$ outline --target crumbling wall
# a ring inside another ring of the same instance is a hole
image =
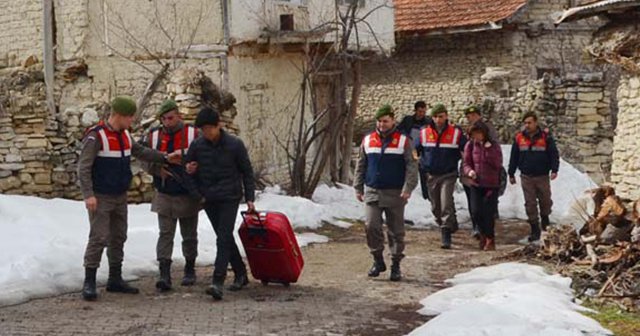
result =
[[[3,103],[0,118],[0,192],[7,194],[36,195],[42,197],[61,197],[73,199],[82,199],[77,183],[77,161],[80,149],[80,142],[86,129],[105,117],[109,111],[108,101],[92,100],[91,91],[83,94],[83,90],[88,90],[93,87],[87,83],[76,86],[75,94],[79,97],[76,101],[85,103],[74,105],[68,105],[62,112],[52,115],[47,111],[42,64],[38,63],[26,69],[16,68],[0,74],[0,93],[5,92],[10,96],[0,95],[0,99]],[[187,120],[192,120],[197,112],[203,104],[209,104],[222,110],[223,119],[230,131],[236,133],[239,129],[234,123],[235,113],[235,98],[227,92],[220,91],[205,74],[202,70],[184,69],[171,78],[167,87],[166,96],[175,98]],[[128,195],[131,202],[149,201],[153,194],[152,178],[142,170],[135,161],[132,167],[134,175]],[[157,119],[152,118],[142,127],[137,129],[133,136],[137,140],[151,127],[158,125]],[[211,95],[212,89],[219,94]]]
[[[50,114],[46,107],[42,64],[36,64],[27,69],[19,69],[0,77],[0,93],[4,92],[9,94],[3,105],[4,113],[0,119],[0,192],[8,194],[24,194],[48,197],[61,197],[76,198],[79,194],[74,184],[76,180],[74,163],[78,160],[75,151],[76,141],[65,134],[66,124]],[[77,117],[70,122],[81,123]]]

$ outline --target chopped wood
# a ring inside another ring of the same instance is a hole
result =
[[[591,262],[591,266],[594,267],[598,264],[598,257],[595,252],[592,244],[587,244],[586,246],[586,250],[587,254],[589,257]]]

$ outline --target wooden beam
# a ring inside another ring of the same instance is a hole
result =
[[[55,58],[54,47],[54,36],[53,1],[55,0],[43,0],[43,47],[44,51],[43,56],[44,70],[44,74],[46,89],[46,100],[50,115],[55,115],[57,111],[54,98],[54,84],[55,80],[54,75]]]

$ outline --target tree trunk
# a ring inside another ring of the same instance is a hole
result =
[[[340,183],[350,184],[351,166],[353,146],[354,122],[357,114],[360,92],[361,94],[361,61],[356,59],[351,62],[352,78],[352,87],[351,98],[349,106],[349,110],[343,134],[344,134],[344,142],[341,151],[341,160]]]
[[[143,94],[137,103],[137,113],[135,118],[134,125],[139,125],[139,123],[142,118],[143,112],[146,108],[150,101],[152,97],[156,92],[159,85],[163,82],[167,75],[169,71],[170,63],[165,63],[159,72],[155,74],[152,80],[146,88]]]
[[[339,74],[336,78],[334,86],[334,99],[331,118],[328,121],[333,124],[332,128],[341,128],[339,123],[337,122],[340,118],[341,115],[344,110],[344,96],[343,92],[344,88],[343,81],[343,74]],[[329,156],[330,168],[330,177],[332,182],[336,182],[339,181],[340,173],[339,167],[340,163],[338,154],[337,141],[327,141],[327,149],[325,153]],[[334,136],[332,131],[325,136],[331,137]],[[339,137],[339,134],[335,135]]]

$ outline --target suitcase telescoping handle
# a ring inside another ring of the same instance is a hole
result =
[[[261,218],[260,217],[260,213],[257,211],[251,211],[253,212],[245,211],[241,211],[241,215],[243,219],[243,221],[246,225],[246,220],[247,216],[253,215],[257,219],[258,223],[260,226],[264,226]]]
[[[247,211],[241,211],[241,215],[243,219],[243,225],[247,226],[247,231],[250,238],[255,237],[259,237],[264,240],[266,240],[268,236],[267,235],[267,231],[262,220],[258,211],[249,212]],[[256,216],[259,226],[249,226],[247,222],[247,216]]]

